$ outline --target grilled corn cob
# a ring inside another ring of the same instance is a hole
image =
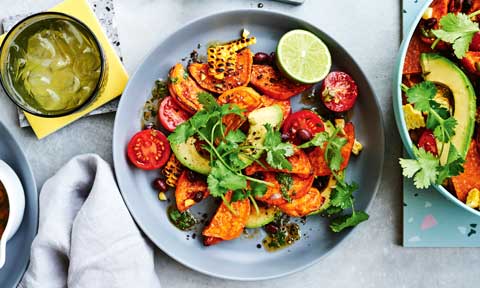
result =
[[[183,170],[183,167],[173,153],[172,154],[167,163],[163,169],[163,173],[166,179],[166,184],[171,187],[175,187],[180,176]]]

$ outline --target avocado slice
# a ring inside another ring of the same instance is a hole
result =
[[[255,209],[252,204],[250,214],[245,226],[247,228],[257,228],[262,227],[268,224],[274,220],[276,216],[279,212],[278,208],[272,206],[270,207],[259,207],[259,211],[258,215]]]
[[[457,124],[454,135],[449,143],[445,143],[444,151],[440,156],[440,164],[446,164],[450,145],[453,144],[463,158],[465,158],[473,135],[476,104],[476,96],[472,84],[464,72],[458,66],[448,59],[437,54],[431,53],[422,53],[420,59],[423,73],[426,80],[444,85],[450,89],[452,93],[454,102],[453,109],[453,117],[457,120]]]
[[[254,110],[249,114],[248,119],[250,126],[245,142],[241,145],[246,146],[252,146],[256,148],[249,149],[246,153],[239,154],[239,158],[245,163],[242,169],[252,164],[254,160],[259,159],[263,151],[262,149],[265,139],[267,131],[265,127],[266,124],[270,124],[273,129],[277,128],[281,125],[283,118],[283,112],[279,104],[270,106]]]
[[[196,172],[204,175],[208,175],[211,170],[210,163],[209,159],[202,156],[197,150],[195,145],[196,139],[193,137],[189,137],[185,143],[171,145],[171,148],[176,157],[182,165]]]

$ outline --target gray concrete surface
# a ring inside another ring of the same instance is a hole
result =
[[[348,50],[358,62],[370,80],[381,103],[385,122],[387,145],[383,182],[370,211],[371,218],[335,251],[318,264],[304,271],[291,276],[275,280],[247,283],[220,280],[199,274],[177,263],[159,251],[156,263],[157,270],[165,287],[393,287],[478,287],[480,271],[478,264],[480,249],[428,249],[422,248],[408,249],[401,247],[402,223],[401,177],[397,159],[401,152],[401,143],[395,126],[391,102],[391,75],[400,40],[401,11],[400,0],[307,0],[305,5],[297,7],[263,0],[264,8],[291,13],[315,24],[332,36]],[[118,25],[126,67],[129,72],[133,72],[147,52],[157,43],[185,22],[209,13],[237,8],[256,7],[260,1],[237,0],[115,0]],[[34,170],[39,186],[71,157],[79,153],[94,152],[111,162],[111,141],[114,115],[98,116],[78,121],[41,141],[36,140],[31,130],[17,128],[14,106],[0,93],[0,120],[8,125],[25,150]],[[0,18],[13,14],[26,12],[33,7],[46,8],[58,1],[52,0],[0,0]]]

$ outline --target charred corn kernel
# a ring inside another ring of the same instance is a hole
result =
[[[191,199],[186,199],[184,203],[185,207],[189,207],[194,205],[196,203],[195,201]]]
[[[480,192],[476,187],[468,192],[467,200],[466,201],[466,205],[472,208],[479,208],[480,204]]]
[[[430,7],[428,8],[427,8],[422,16],[422,18],[426,20],[432,18],[433,14],[433,9],[434,8]]]
[[[167,199],[166,194],[163,192],[159,192],[158,195],[159,200],[162,201],[166,201]]]
[[[414,108],[411,104],[407,104],[402,107],[407,128],[409,130],[425,127],[425,121],[423,116],[421,112],[415,109]]]
[[[204,73],[201,73],[200,77],[201,75],[201,79],[203,82],[206,78],[206,75]]]
[[[344,129],[345,125],[345,120],[343,119],[335,119],[335,125],[337,128]]]
[[[352,154],[356,155],[357,157],[363,149],[363,145],[356,139],[355,139],[352,149]]]
[[[207,57],[209,68],[209,73],[217,79],[223,79],[225,76],[225,72],[229,73],[234,72],[236,68],[237,52],[242,49],[248,46],[256,43],[256,37],[251,37],[249,38],[243,38],[219,45],[210,47],[207,50]]]
[[[241,34],[242,38],[247,38],[250,34],[249,30],[248,30],[244,28],[242,31],[242,36]]]
[[[175,187],[177,183],[178,179],[183,171],[183,167],[173,153],[172,153],[168,161],[163,169],[163,173],[166,179],[166,184],[171,187]]]

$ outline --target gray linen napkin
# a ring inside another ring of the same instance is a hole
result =
[[[145,240],[132,219],[122,199],[114,179],[112,171],[108,164],[97,155],[89,154],[75,157],[71,160],[55,175],[45,183],[40,193],[40,206],[39,231],[32,245],[30,265],[19,286],[24,288],[37,287],[68,287],[72,288],[99,287],[160,287],[160,282],[154,270],[154,251],[150,244]]]

